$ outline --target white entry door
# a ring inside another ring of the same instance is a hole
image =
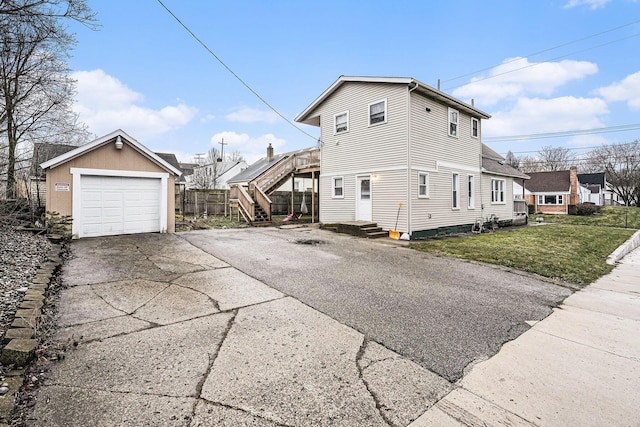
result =
[[[356,220],[368,221],[372,221],[372,201],[371,180],[370,176],[360,176],[356,178]]]

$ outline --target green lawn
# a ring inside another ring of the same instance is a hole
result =
[[[605,258],[633,234],[634,230],[597,226],[558,224],[547,224],[500,231],[492,233],[427,241],[411,244],[411,248],[439,255],[456,257],[501,265],[581,285],[588,284],[610,271],[613,267],[605,263]]]
[[[606,206],[599,213],[589,216],[565,215],[531,215],[529,220],[533,221],[539,217],[543,217],[545,222],[582,225],[589,225],[605,227],[614,227],[640,229],[640,208],[634,207]]]

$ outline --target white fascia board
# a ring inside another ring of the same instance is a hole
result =
[[[55,167],[94,149],[104,144],[110,140],[119,136],[127,141],[133,148],[176,176],[180,176],[182,172],[166,162],[139,142],[120,129],[118,129],[110,133],[97,139],[68,152],[62,155],[45,162],[40,165],[43,170],[51,167]]]

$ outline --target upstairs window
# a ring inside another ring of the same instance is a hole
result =
[[[471,136],[474,138],[479,138],[479,120],[475,118],[471,118]]]
[[[373,125],[377,124],[386,123],[387,119],[387,115],[386,113],[387,107],[387,103],[386,99],[370,104],[369,105],[369,125]]]
[[[457,137],[458,135],[459,111],[449,107],[448,112],[448,121],[449,125],[448,130],[448,135],[450,136]]]
[[[335,134],[339,134],[341,133],[348,132],[349,124],[349,116],[348,112],[344,112],[334,116]]]

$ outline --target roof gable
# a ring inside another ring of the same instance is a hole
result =
[[[490,115],[452,96],[412,78],[406,77],[382,77],[360,76],[345,76],[341,76],[302,112],[295,117],[295,121],[313,125],[317,125],[313,112],[332,94],[342,85],[350,82],[400,84],[410,86],[412,91],[416,91],[430,98],[432,98],[444,104],[464,111],[474,117],[489,119]]]
[[[595,184],[599,185],[604,188],[606,180],[605,172],[600,172],[598,173],[590,173],[578,174],[578,179],[581,183],[588,184]]]
[[[568,192],[571,186],[570,179],[570,170],[565,170],[563,171],[537,172],[527,174],[530,176],[530,180],[525,183],[525,188],[530,191],[535,193],[540,192]]]
[[[181,171],[177,168],[173,166],[120,129],[117,130],[95,140],[56,157],[45,162],[40,165],[42,169],[45,169],[58,166],[71,160],[81,156],[97,148],[107,144],[119,137],[120,137],[123,143],[127,143],[137,151],[167,171],[177,176],[181,176]]]

